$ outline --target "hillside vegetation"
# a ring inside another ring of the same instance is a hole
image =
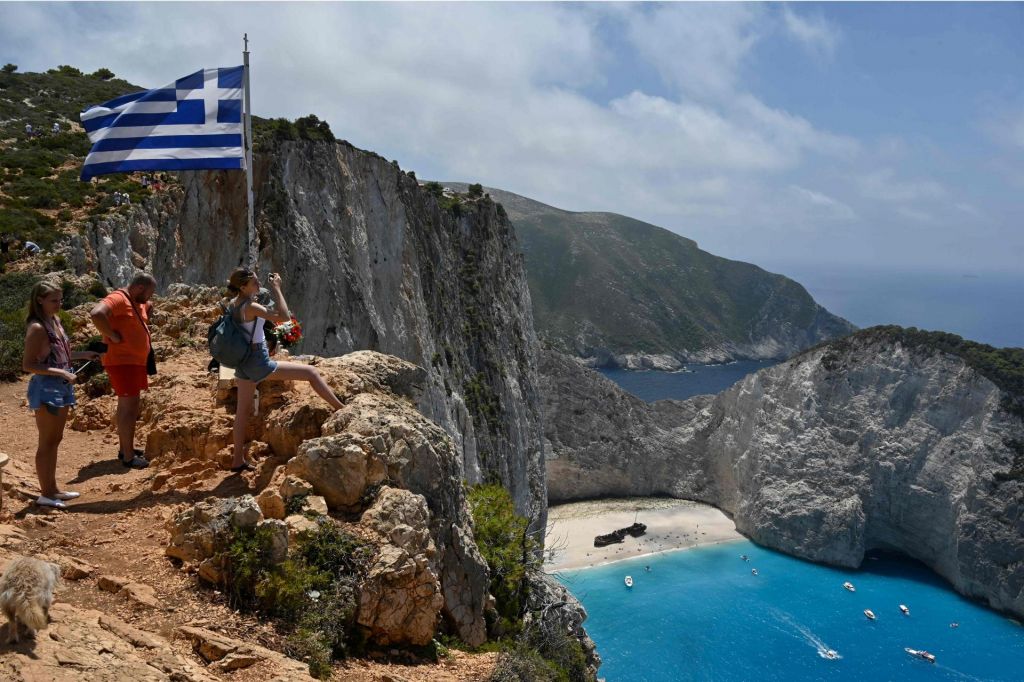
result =
[[[0,241],[4,246],[0,258],[0,380],[14,380],[20,373],[26,300],[33,284],[42,276],[55,277],[64,283],[66,308],[102,296],[107,292],[98,280],[72,276],[62,255],[50,252],[61,237],[81,231],[91,221],[116,212],[126,213],[130,207],[115,203],[115,193],[127,194],[133,205],[177,182],[177,173],[159,173],[160,185],[143,187],[140,173],[101,176],[85,183],[79,180],[81,165],[91,145],[79,122],[79,113],[85,108],[143,88],[121,79],[105,68],[88,75],[65,64],[42,73],[19,73],[13,64],[0,69]],[[257,150],[280,140],[335,140],[327,123],[312,115],[295,120],[253,118],[254,140]],[[44,250],[34,257],[24,251],[24,244],[31,240]],[[54,123],[58,124],[59,132],[52,131]]]
[[[783,345],[801,347],[851,332],[854,326],[821,308],[799,283],[756,266],[715,256],[698,248],[696,242],[662,228],[618,214],[564,211],[502,190],[487,189],[504,207],[516,227],[524,250],[537,330],[540,336],[557,349],[587,356],[602,348],[614,354],[638,353],[692,356],[713,348],[737,348],[729,356],[760,356],[757,347],[769,339],[781,340]],[[454,188],[464,187],[459,183],[445,183]]]

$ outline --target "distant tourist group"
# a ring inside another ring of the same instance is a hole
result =
[[[140,415],[141,393],[149,387],[149,377],[157,372],[149,321],[153,314],[152,298],[158,286],[153,275],[138,272],[125,287],[112,292],[91,308],[90,319],[102,336],[102,343],[92,344],[88,350],[74,350],[58,316],[64,299],[61,284],[45,279],[33,286],[28,303],[23,369],[32,374],[27,390],[28,406],[34,413],[39,436],[35,460],[40,489],[37,505],[64,509],[67,501],[80,497],[80,493],[61,489],[56,482],[57,455],[70,409],[76,405],[74,385],[83,366],[76,370],[71,363],[101,361],[117,399],[115,418],[119,444],[117,459],[126,468],[142,469],[150,466],[143,450],[134,447],[136,424]],[[275,306],[268,308],[255,301],[261,287],[256,271],[239,267],[231,273],[227,287],[232,297],[224,309],[245,333],[246,353],[234,372],[238,393],[238,399],[233,434],[233,459],[230,468],[233,473],[253,469],[246,457],[245,437],[258,382],[268,379],[308,381],[316,392],[336,410],[343,405],[314,367],[296,362],[277,362],[269,356],[264,322],[283,323],[292,319],[281,288],[281,276],[274,272],[267,280]]]

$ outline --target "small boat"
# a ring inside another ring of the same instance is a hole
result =
[[[865,609],[863,612],[866,617],[870,620],[874,621],[876,619],[876,615],[869,609]]]
[[[847,590],[851,592],[855,592],[857,590],[856,589],[852,583],[848,582],[844,582],[843,587]]]
[[[751,570],[751,574],[755,576],[759,575],[758,570],[755,568]]]
[[[823,653],[823,657],[830,660],[835,660],[839,658],[839,655],[837,651],[830,649],[828,649]]]
[[[951,622],[949,626],[950,628],[955,629],[959,627],[959,623],[957,622]]]
[[[917,650],[909,648],[905,648],[905,650],[908,654],[926,661],[930,663],[935,663],[936,657],[932,654],[924,650]]]
[[[740,556],[741,560],[746,561],[748,561],[749,560],[747,555],[744,554]]]
[[[910,615],[910,611],[908,607],[907,606],[903,604],[899,604],[899,608],[901,612],[905,615],[909,616]]]
[[[633,588],[633,580],[631,576],[627,575],[624,580],[625,586],[629,588]]]

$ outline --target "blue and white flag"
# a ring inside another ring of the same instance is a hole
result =
[[[145,170],[244,169],[242,123],[243,66],[200,70],[165,87],[129,94],[89,108],[80,114],[81,121],[93,145],[83,165],[81,180],[88,180],[97,175]]]

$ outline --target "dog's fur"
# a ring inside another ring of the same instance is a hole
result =
[[[60,567],[56,564],[29,557],[22,557],[11,562],[0,579],[0,605],[9,622],[8,642],[18,642],[18,622],[24,623],[32,637],[37,631],[47,626],[49,609],[53,601],[53,592],[60,583]]]

